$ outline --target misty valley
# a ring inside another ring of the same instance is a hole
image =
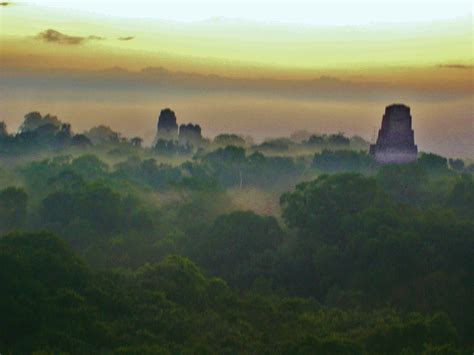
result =
[[[198,124],[178,124],[174,111],[162,109],[153,146],[146,146],[140,137],[128,138],[106,126],[96,126],[83,133],[74,133],[71,125],[54,116],[32,112],[27,114],[17,133],[9,133],[5,124],[0,122],[0,353],[5,354],[57,354],[61,353],[142,354],[469,354],[474,346],[474,162],[415,150],[408,107],[401,105],[387,106],[379,139],[373,146],[361,137],[301,131],[255,143],[252,138],[227,132],[208,139]],[[400,144],[403,129],[409,138]]]

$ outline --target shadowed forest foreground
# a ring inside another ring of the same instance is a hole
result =
[[[5,354],[37,353],[218,354],[455,354],[472,352],[474,335],[474,194],[473,165],[459,159],[450,159],[422,152],[414,164],[378,166],[367,152],[369,143],[357,137],[303,133],[253,144],[249,138],[228,134],[194,144],[158,141],[153,148],[142,147],[140,138],[126,139],[103,125],[83,134],[72,134],[71,127],[50,116],[38,117],[42,123],[11,136],[0,124],[0,283],[0,353]]]

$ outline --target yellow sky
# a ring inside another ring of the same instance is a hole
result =
[[[473,30],[472,17],[460,12],[461,17],[436,19],[430,21],[372,24],[310,24],[281,23],[277,21],[260,22],[241,20],[214,19],[195,21],[170,21],[165,19],[136,17],[144,13],[132,9],[144,7],[132,5],[124,9],[123,5],[114,11],[113,3],[99,2],[94,13],[84,12],[85,7],[91,7],[93,2],[70,2],[69,8],[60,1],[42,1],[42,5],[23,3],[0,7],[0,43],[2,65],[9,67],[57,68],[72,68],[86,70],[97,70],[117,66],[132,70],[139,70],[145,67],[165,67],[169,70],[218,74],[226,76],[243,76],[316,77],[327,74],[354,78],[371,73],[375,78],[389,77],[395,68],[400,75],[402,69],[409,69],[407,76],[416,72],[414,81],[436,75],[442,80],[453,73],[437,70],[439,65],[472,66],[473,54]],[[46,30],[57,31],[59,38],[46,37]],[[75,44],[67,42],[70,37],[83,39]],[[160,1],[151,8],[160,13]],[[136,15],[124,18],[127,9]],[[185,14],[193,9],[180,8]],[[112,14],[103,14],[108,8]],[[366,10],[372,8],[367,3]]]

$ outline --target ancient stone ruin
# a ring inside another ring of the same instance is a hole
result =
[[[155,144],[159,139],[166,140],[175,140],[178,135],[178,127],[175,112],[168,108],[164,108],[166,109],[161,110],[157,126],[157,134],[155,140]]]
[[[393,104],[386,107],[385,112],[383,116],[381,129],[379,130],[376,144],[370,145],[370,153],[378,163],[384,164],[391,163],[408,163],[416,161],[417,157],[417,147],[414,143],[414,132],[412,128],[412,118],[410,114],[410,108],[402,104]]]
[[[195,125],[191,123],[187,124],[182,124],[178,127],[175,112],[168,108],[164,108],[161,112],[158,120],[156,137],[154,143],[155,146],[160,141],[178,141],[178,143],[184,145],[190,144],[196,146],[202,141],[201,128],[198,124]]]
[[[190,123],[188,124],[181,124],[179,127],[179,142],[182,144],[196,144],[200,142],[202,138],[201,133],[201,128],[198,124],[194,125]]]

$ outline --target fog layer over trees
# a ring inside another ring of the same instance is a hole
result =
[[[474,344],[474,257],[474,165],[469,161],[422,152],[415,163],[403,165],[377,165],[368,153],[368,141],[338,133],[327,135],[303,132],[254,144],[251,138],[229,133],[200,141],[158,140],[153,147],[143,147],[141,137],[125,137],[106,126],[98,126],[79,134],[55,116],[28,113],[18,133],[12,134],[0,123],[0,316],[0,352],[5,353],[81,353],[174,354],[178,353],[379,354],[455,354],[472,352]]]

